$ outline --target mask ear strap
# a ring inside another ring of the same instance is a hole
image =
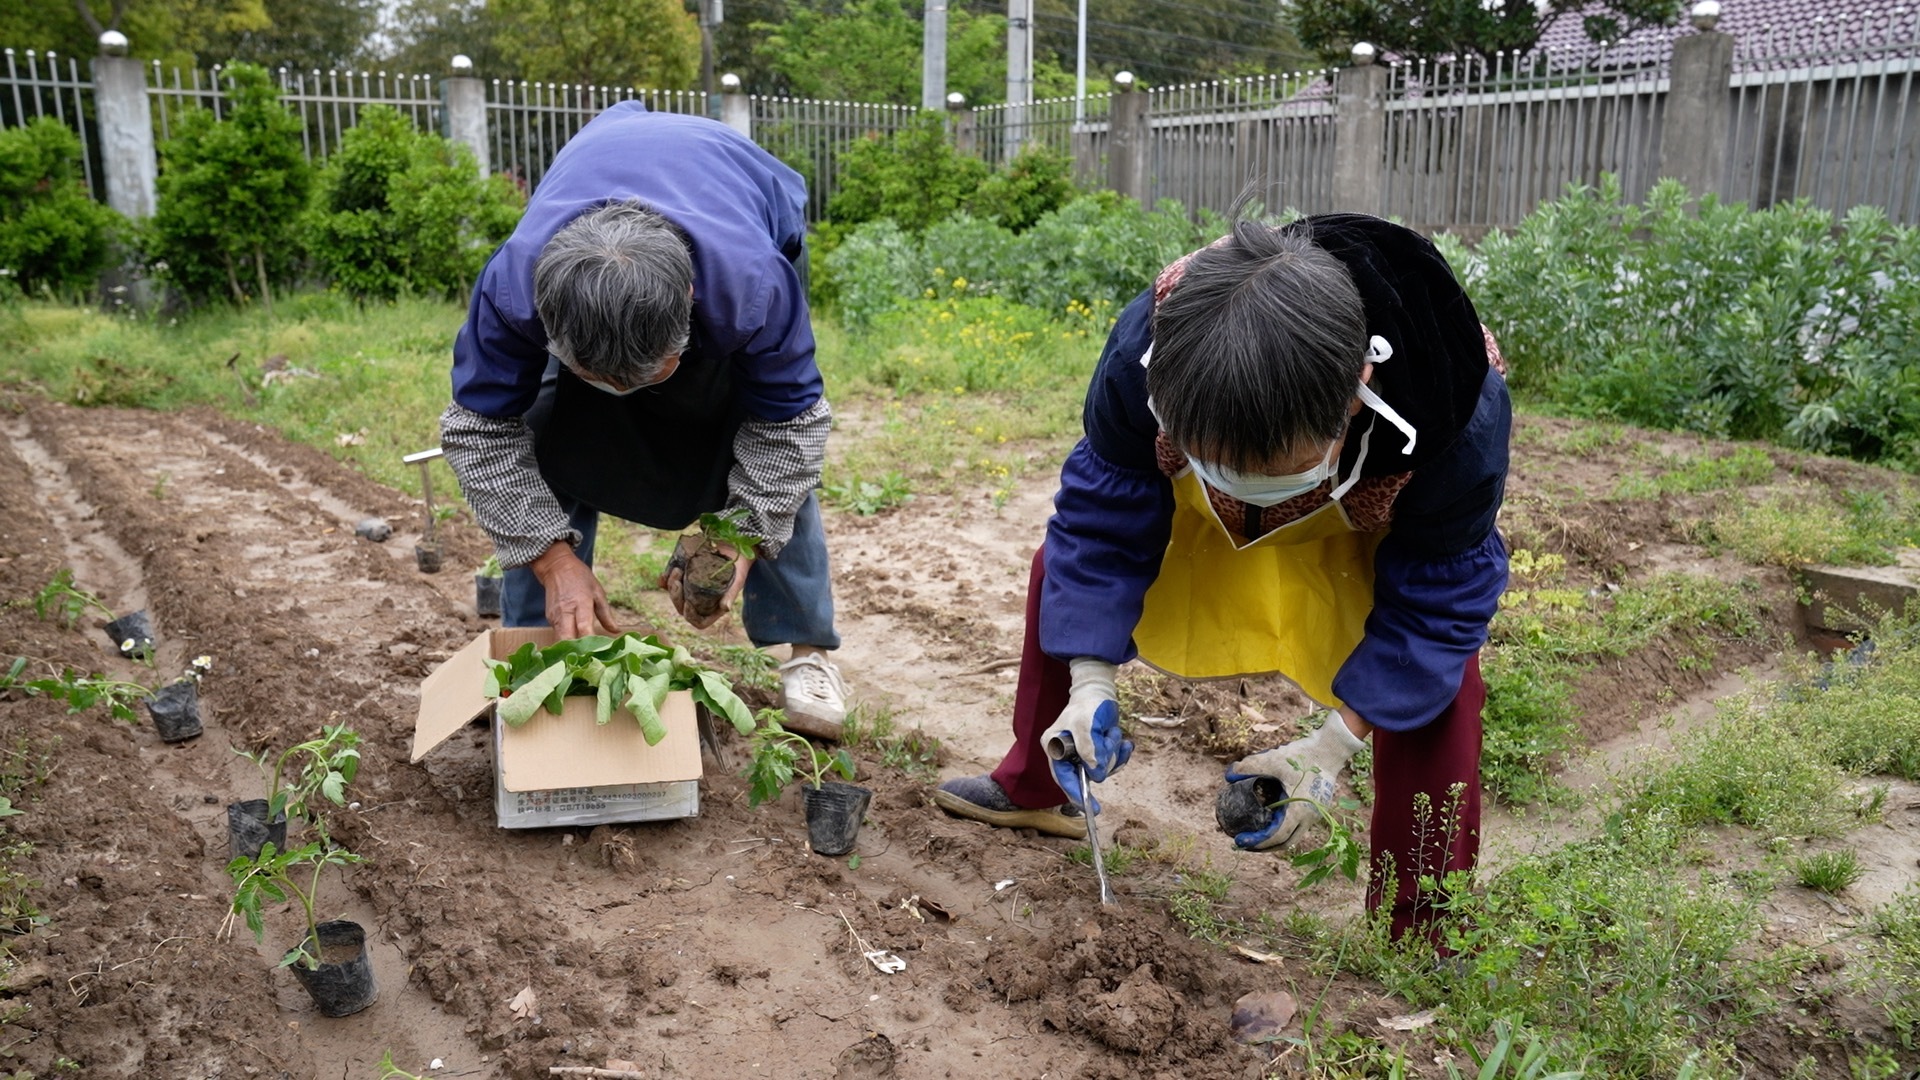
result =
[[[1361,477],[1362,468],[1369,452],[1371,434],[1375,425],[1370,422],[1361,438],[1360,449],[1355,465],[1346,480],[1339,483],[1330,493],[1330,499],[1337,501],[1353,487]]]
[[[1401,454],[1412,454],[1418,436],[1415,428],[1366,385],[1362,383],[1358,389],[1358,396],[1370,408],[1398,429],[1405,437],[1407,441]]]

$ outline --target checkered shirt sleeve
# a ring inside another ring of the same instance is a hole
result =
[[[729,474],[729,507],[744,507],[748,512],[742,531],[762,538],[761,551],[773,557],[791,538],[798,509],[821,479],[827,438],[832,422],[831,408],[824,396],[795,417],[779,422],[747,418],[734,438],[735,463]]]
[[[441,417],[441,445],[480,526],[492,538],[499,561],[506,568],[528,565],[559,539],[577,545],[581,539],[538,470],[534,452],[534,435],[522,418],[492,418],[470,410],[453,403]]]

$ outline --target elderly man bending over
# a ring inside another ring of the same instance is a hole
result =
[[[518,227],[483,269],[454,347],[453,402],[442,418],[442,444],[477,518],[508,570],[502,603],[505,626],[551,625],[566,638],[617,628],[591,564],[597,519],[604,512],[657,529],[678,530],[708,511],[743,510],[743,531],[760,539],[755,559],[740,562],[726,604],[744,588],[743,623],[755,646],[791,645],[791,656],[781,667],[785,707],[794,728],[836,737],[845,713],[845,686],[826,653],[837,647],[825,539],[816,497],[831,415],[815,360],[805,283],[805,183],[799,175],[728,127],[704,118],[649,112],[637,101],[612,106],[582,129],[557,155]],[[676,570],[663,581],[676,608],[699,628],[712,622],[687,608]]]

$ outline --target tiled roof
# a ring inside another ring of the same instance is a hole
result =
[[[1735,36],[1743,63],[1812,55],[1833,59],[1848,60],[1890,55],[1913,55],[1920,42],[1920,0],[1876,4],[1869,0],[1722,0],[1718,30]],[[1605,14],[1605,7],[1595,3],[1582,12],[1562,16],[1542,35],[1537,47],[1567,61],[1581,66],[1626,67],[1665,65],[1676,38],[1697,32],[1684,15],[1676,26],[1644,28],[1602,48],[1585,36],[1583,16]]]

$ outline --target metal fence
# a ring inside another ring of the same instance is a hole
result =
[[[442,105],[433,76],[399,73],[308,70],[304,72],[281,67],[274,74],[282,103],[301,118],[304,154],[311,161],[322,159],[338,149],[345,132],[357,125],[362,107],[375,104],[389,106],[407,115],[417,127],[432,131],[442,130]],[[219,118],[227,107],[228,82],[218,64],[207,73],[196,69],[165,69],[155,60],[148,71],[148,98],[153,108],[155,136],[163,142],[171,137],[185,111],[204,107]]]
[[[98,130],[91,106],[93,84],[88,71],[74,57],[63,57],[51,51],[45,53],[7,48],[3,53],[5,74],[4,87],[0,87],[0,130],[26,125],[37,119],[51,116],[74,129],[81,140],[83,169],[88,186],[100,196],[103,182],[98,180]]]
[[[1386,213],[1419,228],[1482,229],[1519,222],[1541,202],[1558,197],[1570,182],[1597,186],[1604,172],[1619,176],[1626,198],[1640,200],[1656,179],[1660,161],[1663,106],[1669,83],[1660,69],[1594,74],[1571,73],[1551,53],[1522,58],[1394,65],[1390,73],[1384,158]]]
[[[1421,228],[1475,231],[1512,225],[1571,183],[1596,184],[1604,172],[1619,175],[1626,198],[1640,199],[1673,158],[1666,54],[1635,46],[1391,65],[1377,107],[1385,124],[1377,152],[1342,139],[1343,109],[1324,70],[1148,89],[1142,198],[1176,198],[1192,210],[1226,211],[1245,192],[1272,206],[1313,212],[1341,205],[1350,192],[1335,191],[1336,157],[1378,181],[1378,211]],[[1707,169],[1726,197],[1762,207],[1802,197],[1838,213],[1863,202],[1884,207],[1895,221],[1920,223],[1920,8],[1897,7],[1855,19],[1811,20],[1738,38],[1725,101],[1726,154]],[[610,103],[636,98],[663,112],[718,115],[716,101],[698,93],[493,79],[485,89],[486,146],[492,167],[535,187],[561,146]],[[891,135],[918,114],[912,106],[752,96],[730,118],[809,179],[812,217],[819,218],[844,175],[842,150],[863,137]],[[983,107],[952,125],[963,145],[995,164],[1030,143],[1070,156],[1082,184],[1106,184],[1114,97],[1098,95]],[[426,130],[448,131],[444,81],[424,74],[278,70],[282,98],[301,118],[308,157],[328,156],[368,104],[389,104]],[[89,184],[105,193],[89,61],[6,49],[0,77],[0,127],[52,116],[80,132]],[[152,67],[146,73],[156,137],[165,140],[187,107],[225,108],[221,73]]]
[[[1273,208],[1325,209],[1331,204],[1334,157],[1335,111],[1325,72],[1299,72],[1148,90],[1150,121],[1148,160],[1151,199],[1173,198],[1192,209],[1228,210],[1245,194]]]
[[[749,99],[752,136],[758,144],[800,172],[807,179],[810,219],[825,218],[827,201],[838,190],[843,172],[841,151],[862,138],[890,136],[918,114],[914,106],[843,102],[755,95]]]
[[[1920,85],[1920,10],[1896,9],[1853,28],[1846,47],[1838,47],[1831,37],[1798,26],[1737,43],[1731,91],[1734,102],[1727,167],[1721,188],[1732,197],[1760,207],[1799,197],[1839,213],[1861,203],[1884,207],[1895,220],[1920,224],[1920,103],[1913,100]]]

